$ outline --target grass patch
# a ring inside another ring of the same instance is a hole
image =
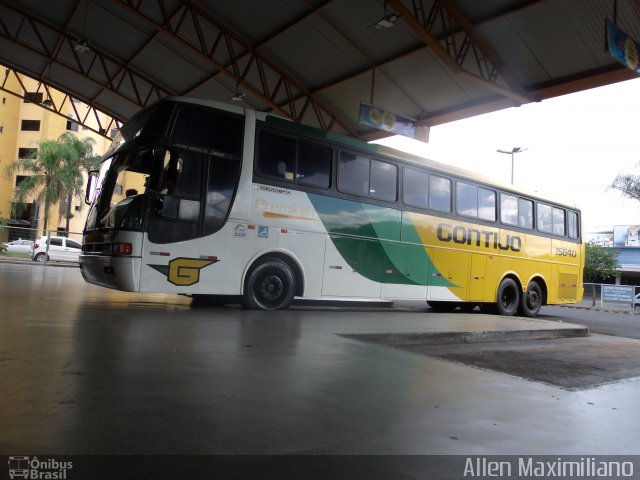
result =
[[[5,257],[22,258],[26,259],[30,259],[30,255],[26,253],[0,251],[0,256]]]

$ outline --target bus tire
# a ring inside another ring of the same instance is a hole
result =
[[[520,302],[520,290],[517,283],[511,278],[504,278],[498,287],[496,309],[497,307],[498,314],[506,316],[513,316],[518,310]]]
[[[295,276],[288,264],[280,259],[274,258],[267,258],[263,260],[252,269],[247,279],[243,295],[243,305],[245,308],[262,310],[275,310],[286,309],[291,303],[293,299],[295,291]]]
[[[537,316],[542,305],[543,299],[542,291],[539,285],[536,281],[532,281],[528,284],[526,292],[522,295],[520,303],[520,312],[523,316],[530,317],[535,317]]]

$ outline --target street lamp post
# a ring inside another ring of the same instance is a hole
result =
[[[515,154],[523,151],[527,150],[527,148],[515,147],[513,147],[511,151],[507,151],[499,149],[498,148],[497,152],[511,155],[511,185],[513,185],[514,181],[514,164]]]

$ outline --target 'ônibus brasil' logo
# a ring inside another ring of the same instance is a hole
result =
[[[172,260],[166,265],[148,265],[163,274],[167,276],[167,280],[171,283],[178,286],[190,286],[199,282],[200,270],[210,265],[219,261],[218,259],[207,260],[188,258],[177,258]]]

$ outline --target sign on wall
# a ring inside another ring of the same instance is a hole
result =
[[[602,302],[610,302],[633,303],[635,287],[633,286],[611,285],[602,285]]]

